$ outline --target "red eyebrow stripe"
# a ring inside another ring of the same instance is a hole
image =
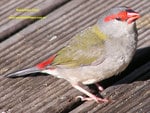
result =
[[[104,21],[107,22],[112,20],[117,17],[115,16],[117,15],[110,15],[106,17],[105,17]]]
[[[125,11],[121,11],[123,12],[120,12],[116,15],[121,18],[122,21],[124,21],[128,19],[127,12]]]
[[[127,18],[127,12],[125,11],[121,11],[123,12],[119,12],[118,14],[113,14],[108,16],[104,18],[104,21],[107,22],[112,20],[116,18],[119,18],[123,21],[127,20],[128,16]]]

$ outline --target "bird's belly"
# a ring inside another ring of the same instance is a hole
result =
[[[116,75],[121,72],[128,66],[129,62],[130,61],[125,62],[125,60],[121,58],[119,59],[111,59],[113,58],[106,60],[106,61],[94,69],[94,68],[93,66],[93,71],[90,72],[94,72],[92,74],[84,75],[87,76],[87,80],[81,82],[84,84],[91,84],[97,82],[98,82],[105,79],[110,77]],[[90,69],[92,70],[92,68]]]
[[[77,68],[65,69],[58,69],[58,73],[61,75],[58,74],[57,77],[60,76],[70,82],[71,83],[75,83],[80,82],[84,84],[92,84],[96,82],[98,82],[105,79],[110,77],[114,75],[116,75],[121,72],[127,67],[131,60],[133,56],[135,51],[135,47],[133,47],[129,48],[131,49],[127,48],[124,50],[119,51],[115,50],[116,51],[112,53],[114,54],[109,54],[107,58],[101,63],[97,65],[83,66]]]
[[[84,84],[92,84],[100,81],[110,77],[117,74],[125,69],[128,65],[130,61],[131,60],[125,60],[125,57],[122,57],[118,58],[109,58],[104,61],[104,62],[99,65],[93,66],[84,66],[79,68],[69,69],[60,69],[58,70],[60,74],[61,73],[60,77],[65,79],[71,83],[75,83],[80,82]]]

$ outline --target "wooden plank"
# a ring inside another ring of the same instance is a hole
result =
[[[15,1],[13,0],[8,3],[4,4],[1,9],[0,15],[0,41],[4,40],[6,38],[12,34],[16,33],[17,31],[39,19],[24,19],[26,18],[15,19],[21,16],[27,17],[43,17],[47,14],[51,12],[53,10],[58,7],[62,4],[66,3],[68,0],[36,0],[30,0],[26,1],[26,0]],[[32,11],[17,11],[17,9],[29,9]],[[33,11],[30,9],[37,9],[37,11]],[[11,17],[15,17],[13,19],[9,18]]]
[[[101,113],[99,112],[108,113],[115,112],[120,113],[124,113],[132,111],[137,111],[135,110],[141,109],[142,111],[140,112],[144,113],[149,110],[150,105],[145,105],[148,107],[145,110],[143,105],[146,100],[146,102],[149,101],[150,103],[150,91],[149,93],[150,88],[149,83],[150,85],[150,80],[147,79],[150,78],[150,62],[149,62],[133,72],[123,79],[106,89],[104,90],[106,91],[102,92],[102,95],[105,95],[105,97],[110,97],[112,100],[113,101],[107,104],[96,104],[93,102],[86,102],[81,105],[75,109],[70,112],[71,113],[82,113],[86,112],[91,113]],[[149,76],[145,81],[141,81],[141,79],[135,80],[133,81],[135,82],[131,82],[133,77],[131,76],[138,75],[143,77],[145,76]],[[148,68],[148,70],[143,71],[143,68]],[[129,80],[129,75],[131,77],[132,77],[130,82]],[[127,79],[126,81],[124,80]],[[142,72],[144,73],[141,73]]]

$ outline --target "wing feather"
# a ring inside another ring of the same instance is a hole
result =
[[[67,46],[63,48],[57,52],[57,56],[55,58],[52,64],[53,65],[62,65],[68,67],[74,67],[88,65],[92,64],[94,62],[99,59],[100,60],[101,60],[105,50],[104,45],[104,39],[106,38],[104,34],[101,34],[98,30],[97,26],[95,24],[95,26],[88,28],[74,36],[70,41]]]

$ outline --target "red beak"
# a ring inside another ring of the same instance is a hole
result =
[[[127,15],[128,19],[127,20],[128,24],[132,23],[133,22],[139,18],[140,18],[140,17],[139,13],[135,12],[127,12]]]

